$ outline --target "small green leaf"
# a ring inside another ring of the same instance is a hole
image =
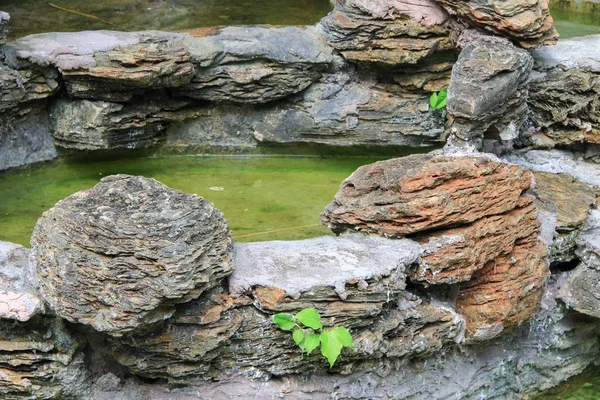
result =
[[[304,341],[304,349],[308,355],[311,354],[314,349],[319,346],[320,342],[320,335],[318,334],[309,334]]]
[[[347,328],[343,327],[338,327],[331,329],[330,334],[335,336],[344,347],[354,347],[353,340],[351,335]]]
[[[321,317],[317,310],[313,308],[307,308],[302,310],[296,315],[296,319],[306,326],[313,329],[321,329],[322,327],[321,321]]]
[[[341,353],[341,351],[344,346],[336,335],[331,333],[333,331],[323,331],[320,336],[321,348],[321,352],[327,359],[331,368]]]
[[[436,109],[440,109],[446,107],[447,103],[447,88],[444,88],[444,89],[437,93],[434,92],[430,97],[430,104],[431,108]]]
[[[301,329],[295,329],[293,333],[293,338],[294,342],[298,345],[304,340],[305,336],[306,336],[304,331]]]
[[[293,316],[289,314],[283,313],[278,313],[273,316],[273,322],[279,326],[282,330],[284,330],[288,331],[294,328],[295,324],[295,320]]]

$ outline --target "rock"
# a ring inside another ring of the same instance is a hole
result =
[[[600,165],[588,163],[568,151],[554,150],[547,151],[543,150],[532,150],[525,152],[514,152],[503,155],[503,159],[509,162],[523,166],[534,171],[554,173],[555,174],[562,173],[567,174],[591,186],[600,186]]]
[[[243,103],[264,103],[279,99],[301,91],[317,80],[332,60],[331,50],[319,37],[314,28],[286,27],[227,27],[209,31],[204,29],[194,35],[200,37],[188,38],[185,43],[190,50],[196,73],[191,83],[177,90],[178,94],[209,101]]]
[[[592,210],[582,231],[576,239],[577,247],[576,253],[582,262],[579,265],[570,275],[559,293],[559,297],[569,308],[579,312],[593,317],[600,318],[600,295],[599,291],[600,285],[600,210]]]
[[[558,45],[532,52],[535,62],[535,70],[532,75],[528,101],[534,125],[553,141],[553,145],[600,144],[600,107],[597,100],[600,93],[600,35],[595,35],[561,41]]]
[[[6,43],[8,32],[8,21],[10,20],[10,16],[8,13],[0,11],[0,45],[2,45]]]
[[[7,242],[0,242],[0,319],[5,320],[13,320],[24,322],[29,320],[39,313],[43,312],[44,307],[40,298],[29,279],[29,256],[30,250],[16,244]]]
[[[0,171],[6,169],[49,160],[56,158],[57,154],[49,127],[50,123],[48,113],[41,105],[31,108],[22,116],[10,116],[5,113],[0,121]]]
[[[527,116],[527,84],[533,63],[531,56],[524,50],[514,47],[510,42],[480,35],[479,37],[465,46],[452,70],[452,77],[448,88],[447,107],[449,115],[455,120],[451,131],[460,139],[468,141],[485,135],[504,140],[516,139],[520,128]]]
[[[44,214],[35,227],[32,239],[32,254],[40,284],[40,293],[56,314],[72,322],[90,325],[99,331],[118,336],[138,328],[143,328],[170,317],[174,311],[174,305],[195,299],[204,291],[216,285],[231,272],[231,241],[229,228],[221,212],[210,203],[194,195],[188,195],[169,188],[152,179],[122,175],[104,178],[91,189],[79,192],[63,200]]]
[[[517,2],[501,0],[436,0],[450,15],[458,17],[459,21],[464,21],[475,27],[480,27],[493,32],[497,35],[505,37],[515,41],[523,48],[537,48],[543,45],[555,44],[559,35],[555,28],[553,19],[550,14],[547,0],[534,0],[523,2]]]
[[[206,108],[198,118],[174,124],[168,128],[165,148],[188,149],[207,147],[249,147],[285,144],[313,144],[348,147],[353,146],[396,146],[423,147],[438,146],[445,141],[447,129],[445,110],[429,110],[429,94],[411,93],[398,89],[397,85],[386,85],[369,82],[359,83],[351,70],[324,75],[322,79],[305,90],[298,99],[266,106],[222,106]],[[346,63],[339,66],[346,69]]]
[[[185,110],[190,103],[186,101],[168,99],[157,95],[153,97],[148,95],[143,102],[123,104],[100,101],[76,100],[78,101],[59,100],[55,102],[51,110],[53,135],[57,145],[64,148],[83,150],[102,150],[122,148],[132,149],[136,148],[151,147],[164,140],[165,124],[172,121],[183,119],[191,114],[195,116],[194,110]]]
[[[36,316],[26,322],[16,323],[12,321],[0,320],[0,395],[7,399],[48,399],[63,398],[68,390],[68,385],[66,376],[79,374],[78,367],[73,361],[77,355],[78,349],[82,347],[81,342],[68,331],[61,320],[50,317]]]
[[[322,20],[320,24],[330,45],[341,53],[348,61],[363,63],[374,63],[392,66],[403,64],[413,65],[436,52],[454,50],[444,25],[447,19],[447,14],[432,0],[395,0],[391,1],[375,0],[349,0],[347,1],[338,1],[333,11]]]
[[[5,46],[5,53],[10,65],[19,65],[26,62],[42,65],[52,65],[59,69],[64,80],[70,98],[112,101],[129,101],[135,92],[181,86],[189,83],[195,73],[189,52],[181,42],[186,35],[153,31],[128,33],[111,31],[88,31],[71,33],[49,33],[29,36],[16,40]]]
[[[555,216],[557,221],[552,245],[550,249],[550,262],[568,262],[573,260],[577,257],[574,252],[576,247],[575,240],[588,216],[591,207],[597,204],[597,199],[600,194],[600,190],[578,180],[567,174],[556,174],[545,172],[534,172],[536,184],[532,191],[536,198],[537,207]]]
[[[52,68],[40,68],[35,66],[21,69],[14,69],[5,64],[0,59],[0,113],[6,116],[21,116],[26,114],[39,105],[41,100],[48,98],[57,91],[59,87],[58,81],[58,73]]]
[[[471,223],[485,216],[501,214],[513,209],[521,202],[521,194],[531,186],[532,174],[523,168],[514,165],[504,164],[485,157],[463,157],[420,155],[413,155],[362,166],[343,182],[333,201],[327,206],[321,217],[322,222],[336,232],[348,229],[371,232],[390,237],[400,237],[419,232]]]

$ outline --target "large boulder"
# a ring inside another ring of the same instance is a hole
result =
[[[533,140],[534,144],[539,146],[538,142],[547,147],[584,144],[593,145],[600,145],[600,106],[598,100],[600,93],[600,35],[562,40],[555,46],[546,47],[532,52],[535,63],[530,86],[528,103],[531,110],[531,118],[535,126],[545,137],[543,141]]]
[[[118,101],[130,100],[136,92],[181,86],[191,81],[194,71],[189,52],[181,42],[186,35],[151,31],[142,32],[88,31],[72,33],[48,33],[28,36],[6,44],[4,51],[9,64],[14,67],[29,63],[54,66],[61,72],[68,94],[72,98]]]
[[[515,41],[523,48],[537,48],[541,46],[556,43],[559,35],[554,26],[554,22],[550,13],[547,0],[512,1],[502,0],[435,0],[450,14],[475,27],[480,27]]]
[[[409,278],[414,282],[430,285],[458,283],[457,309],[466,321],[466,341],[485,341],[514,329],[534,315],[539,306],[543,285],[547,275],[546,245],[540,240],[540,224],[532,197],[524,193],[532,184],[532,173],[522,167],[503,163],[491,156],[465,157],[429,154],[412,156],[384,161],[361,167],[343,182],[340,189],[321,217],[322,222],[335,231],[358,230],[395,238],[409,235],[422,244],[424,253],[418,264],[408,271]]]
[[[190,84],[177,90],[178,94],[209,101],[243,103],[264,103],[279,99],[301,91],[317,80],[332,60],[331,50],[319,36],[314,28],[286,27],[227,27],[214,30],[204,29],[190,31],[193,37],[186,39],[185,43],[189,49],[195,69],[195,74]]]
[[[452,76],[448,90],[447,107],[449,115],[454,119],[452,131],[458,138],[467,141],[487,136],[497,139],[509,140],[517,137],[521,126],[527,117],[527,84],[533,64],[532,58],[527,51],[517,48],[507,40],[475,34],[475,38],[465,45],[452,70]]]
[[[118,336],[165,319],[173,314],[175,304],[190,301],[217,284],[231,272],[231,241],[229,228],[221,212],[210,203],[195,195],[190,195],[171,189],[152,179],[122,175],[104,178],[92,189],[79,192],[63,200],[44,214],[35,227],[31,242],[33,258],[42,296],[56,314],[70,321],[90,325],[99,331]]]
[[[447,20],[447,14],[432,0],[350,0],[346,1],[338,1],[333,11],[320,22],[328,42],[348,60],[361,63],[373,63],[394,66],[400,64],[413,65],[437,52],[449,51],[454,48],[448,36],[447,30],[444,24]]]

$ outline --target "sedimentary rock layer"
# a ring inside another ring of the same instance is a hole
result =
[[[198,297],[204,291],[216,285],[231,272],[231,241],[229,228],[221,212],[208,201],[169,188],[152,179],[122,175],[105,178],[92,189],[79,192],[61,201],[38,221],[32,237],[32,251],[42,296],[56,313],[67,320],[93,326],[96,330],[116,335],[163,320],[174,313],[174,304],[188,301]]]
[[[449,14],[467,22],[473,26],[480,27],[493,32],[499,36],[507,37],[517,42],[523,48],[537,48],[543,45],[554,44],[558,38],[558,33],[554,27],[554,21],[550,14],[547,0],[533,0],[517,2],[513,2],[502,0],[437,0]]]
[[[0,11],[0,45],[4,44],[6,42],[8,31],[8,22],[10,18],[9,14],[4,12]]]

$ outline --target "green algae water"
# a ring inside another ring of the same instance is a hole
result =
[[[0,0],[0,10],[7,12],[12,16],[9,25],[9,38],[14,39],[31,34],[47,32],[111,29],[135,31],[144,30],[180,30],[221,25],[269,24],[278,25],[314,25],[333,8],[328,0],[94,0]]]
[[[555,26],[563,39],[578,37],[596,34],[600,34],[600,2],[596,1],[576,1],[554,0],[550,2],[550,10],[555,22]]]
[[[33,228],[38,218],[58,201],[80,190],[92,187],[103,177],[114,174],[140,175],[154,178],[168,186],[192,194],[197,194],[211,201],[224,212],[236,241],[293,240],[331,234],[327,228],[319,225],[319,215],[332,199],[342,181],[361,165],[371,163],[377,159],[364,157],[326,157],[252,156],[230,157],[166,156],[158,158],[139,158],[114,161],[78,162],[62,160],[50,165],[0,174],[0,240],[13,242],[28,246]]]

